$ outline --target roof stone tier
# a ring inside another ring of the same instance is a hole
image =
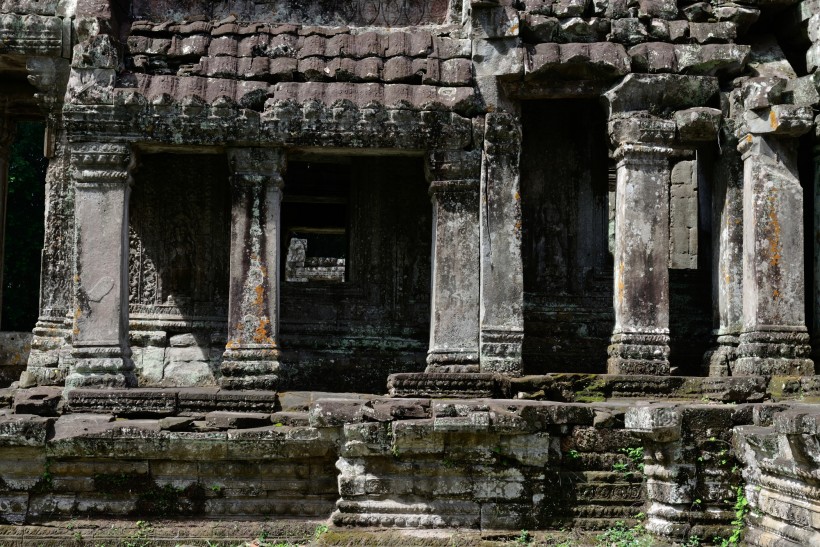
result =
[[[281,22],[285,16],[288,21],[303,24],[324,25],[329,26],[347,24],[358,26],[391,27],[441,24],[460,17],[461,0],[415,0],[411,2],[393,2],[381,0],[316,0],[309,2],[301,0],[233,0],[229,2],[218,2],[210,0],[188,0],[184,2],[170,2],[158,0],[131,0],[131,17],[136,20],[141,19],[157,21],[168,20],[191,20],[195,18],[203,20],[217,21],[234,15],[243,21]]]
[[[464,86],[472,84],[471,41],[433,34],[426,30],[407,31],[403,30],[357,32],[347,27],[324,27],[255,23],[239,25],[232,16],[220,22],[194,21],[177,24],[170,21],[158,24],[142,21],[133,22],[127,42],[126,68],[135,72],[158,75],[198,76],[269,82],[294,81],[331,81],[409,83],[452,86]]]

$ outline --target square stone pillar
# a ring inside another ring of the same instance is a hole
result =
[[[524,331],[523,308],[523,267],[521,251],[522,223],[519,162],[521,147],[521,130],[519,121],[509,113],[487,113],[485,124],[484,145],[480,193],[481,265],[480,358],[480,371],[490,373],[498,372],[509,376],[523,375],[522,350]]]
[[[433,207],[433,226],[430,346],[428,353],[426,372],[479,372],[479,328],[480,260],[479,199],[480,153],[457,151],[435,151],[428,156],[426,167]]]
[[[71,337],[70,323],[66,324],[66,315],[72,315],[72,255],[74,247],[74,190],[71,183],[68,145],[64,142],[57,142],[54,147],[54,153],[49,159],[45,184],[45,222],[43,248],[41,253],[40,286],[40,308],[29,355],[27,370],[31,380],[39,385],[59,385],[64,383],[66,373],[64,369],[62,349]]]
[[[743,260],[743,328],[738,349],[738,358],[732,368],[732,375],[810,375],[815,371],[810,355],[809,337],[805,323],[804,237],[803,226],[803,191],[797,173],[796,139],[749,133],[740,139],[739,149],[742,154],[744,165],[743,208],[744,245]],[[778,116],[773,110],[771,127],[777,127]]]
[[[128,215],[133,154],[128,144],[96,143],[75,143],[71,145],[71,175],[75,190],[75,238],[74,295],[72,350],[73,363],[65,383],[67,389],[80,386],[133,387],[137,385],[128,340]]]
[[[614,142],[618,145],[616,152],[617,166],[614,267],[614,300],[615,324],[609,348],[608,370],[609,374],[641,374],[666,375],[670,374],[669,355],[669,277],[668,273],[670,157],[673,151],[667,144],[673,141],[675,134],[675,122],[650,117],[641,113],[633,113],[611,120],[609,128]]]
[[[232,196],[228,338],[221,368],[220,386],[229,389],[276,389],[279,379],[279,351],[278,340],[279,322],[281,193],[285,163],[283,150],[264,148],[235,148],[228,151],[231,178]]]
[[[737,140],[731,131],[722,131],[722,153],[712,164],[711,174],[712,192],[712,269],[711,273],[713,310],[714,344],[703,357],[703,372],[709,376],[729,376],[730,367],[736,358],[736,352],[742,327],[743,235],[743,185],[742,160],[736,148]]]

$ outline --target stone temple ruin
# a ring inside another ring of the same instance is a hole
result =
[[[16,123],[28,120],[45,122],[45,222],[37,322],[30,333],[2,333],[6,389],[0,390],[0,519],[11,525],[80,516],[328,519],[336,526],[502,530],[604,530],[644,512],[647,533],[669,542],[731,535],[737,500],[749,501],[742,537],[746,545],[820,546],[820,380],[813,361],[820,347],[820,0],[234,0],[0,0],[0,182],[4,179]],[[0,537],[26,539],[8,525]]]

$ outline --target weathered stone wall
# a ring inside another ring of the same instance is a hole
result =
[[[225,317],[227,313],[229,232],[230,228],[230,199],[226,158],[221,155],[159,155],[143,155],[130,203],[129,226],[130,243],[129,270],[130,335],[138,377],[142,386],[215,385],[226,337]]]

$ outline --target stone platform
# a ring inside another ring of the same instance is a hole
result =
[[[815,446],[820,406],[811,404],[817,378],[674,378],[556,375],[513,380],[511,387],[518,398],[496,399],[393,398],[379,395],[308,392],[242,392],[213,389],[132,390],[72,390],[64,397],[59,389],[4,390],[0,399],[8,408],[0,410],[0,503],[4,522],[20,525],[72,518],[114,518],[150,521],[162,518],[252,519],[330,521],[338,532],[349,528],[471,530],[572,530],[593,532],[613,528],[619,520],[633,525],[640,512],[646,514],[646,530],[664,539],[730,535],[740,487],[758,513],[750,522],[752,546],[780,538],[789,546],[816,537],[816,470],[820,458]],[[767,446],[789,446],[794,464],[785,471]],[[781,502],[803,515],[794,523],[778,512]],[[574,398],[595,402],[566,402]]]

